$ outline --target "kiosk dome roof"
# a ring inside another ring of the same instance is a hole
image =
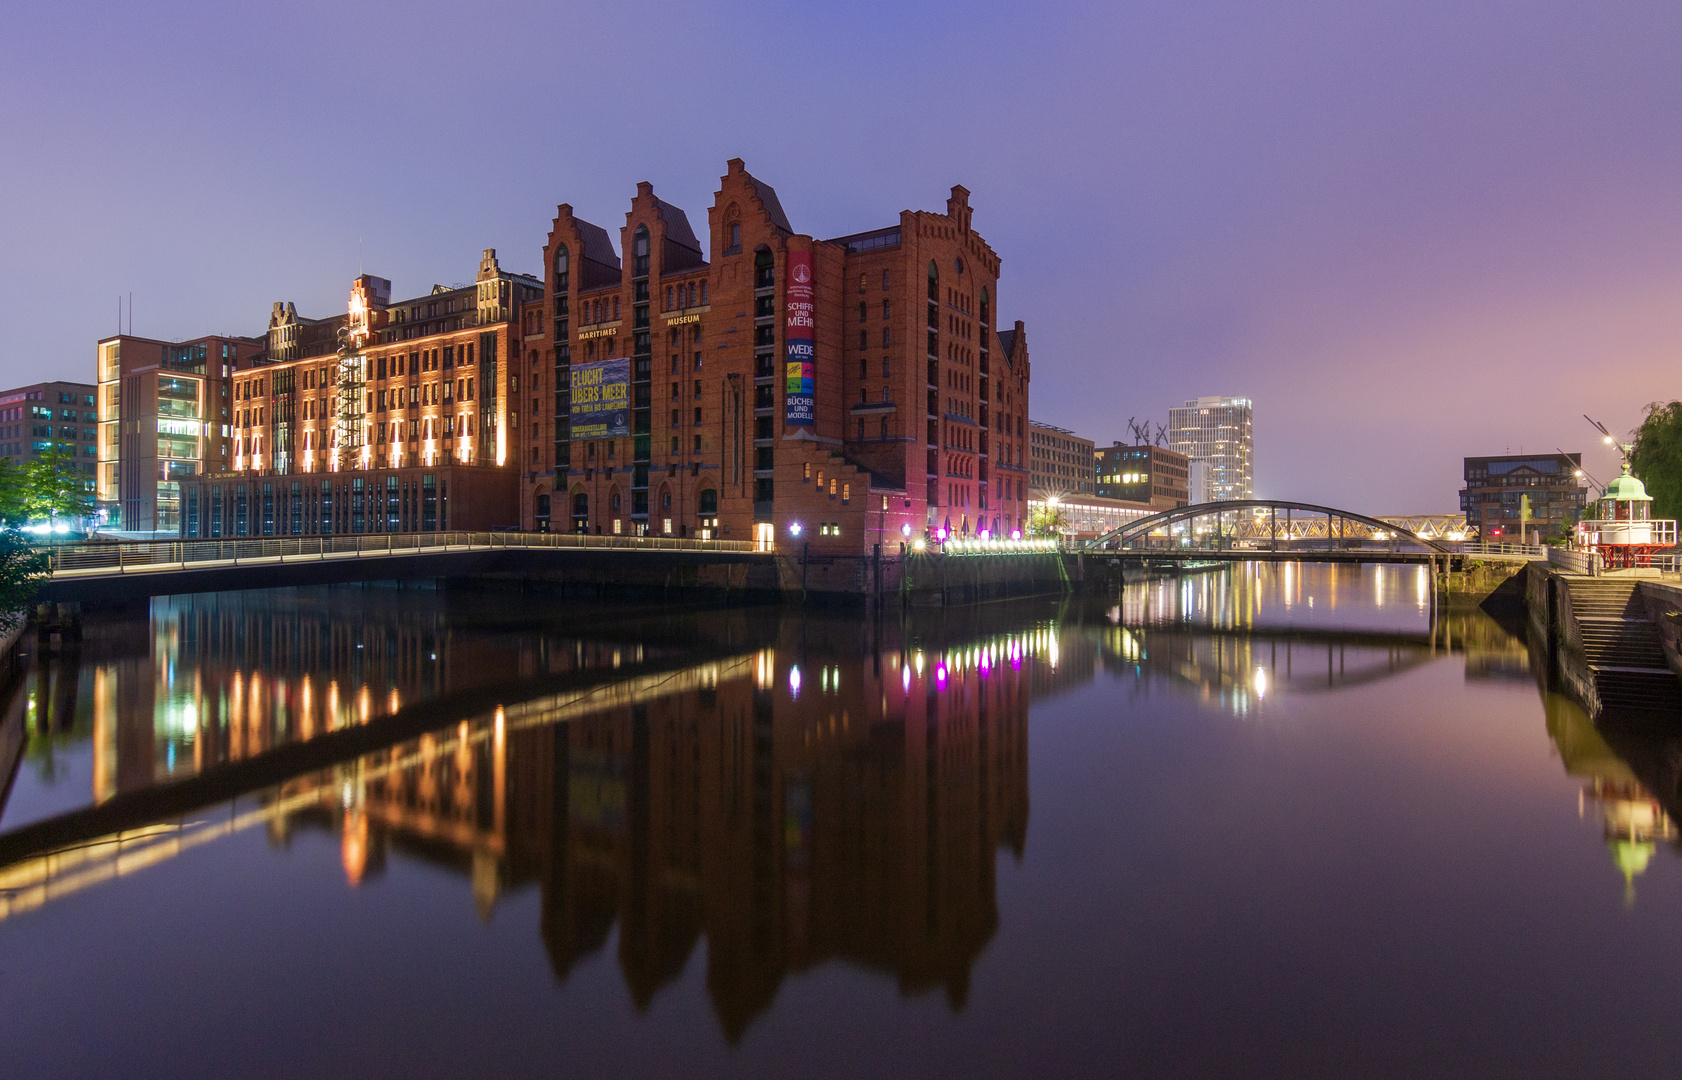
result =
[[[1626,465],[1623,474],[1615,478],[1608,484],[1602,497],[1607,500],[1651,502],[1652,498],[1646,493],[1644,485],[1640,480],[1630,474]]]

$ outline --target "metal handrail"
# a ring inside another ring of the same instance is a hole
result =
[[[1599,560],[1595,551],[1557,547],[1548,547],[1546,557],[1549,564],[1577,573],[1592,576],[1598,572]]]
[[[415,532],[295,537],[154,541],[42,546],[36,549],[45,554],[53,577],[153,571],[217,565],[240,565],[343,558],[382,557],[431,550],[523,549],[599,549],[625,551],[690,551],[751,552],[757,549],[754,541],[563,533]]]
[[[1455,542],[1448,545],[1453,553],[1465,555],[1510,555],[1527,556],[1539,560],[1545,558],[1549,549],[1547,545],[1536,545],[1490,542]]]
[[[1646,542],[1660,546],[1676,546],[1678,533],[1677,522],[1672,519],[1583,519],[1577,523],[1579,540],[1586,545],[1599,545],[1601,530],[1613,530],[1626,532],[1643,527],[1648,527],[1650,539]]]

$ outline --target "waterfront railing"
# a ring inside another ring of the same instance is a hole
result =
[[[1454,553],[1469,556],[1479,556],[1521,557],[1539,561],[1547,558],[1550,548],[1546,545],[1537,545],[1506,543],[1454,542],[1443,545]]]
[[[1550,565],[1574,573],[1592,576],[1596,574],[1599,568],[1599,561],[1596,551],[1548,546],[1546,558]]]
[[[42,547],[54,578],[199,568],[496,549],[586,549],[625,552],[679,551],[744,553],[762,549],[755,541],[563,533],[420,532],[275,538],[250,538],[106,543]]]

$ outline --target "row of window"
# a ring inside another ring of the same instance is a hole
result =
[[[12,408],[0,409],[0,421],[12,421],[25,419],[54,420],[91,422],[97,422],[97,413],[92,411],[82,412],[75,409],[62,409],[55,412],[52,408],[41,406],[32,406],[27,408],[21,406]],[[90,396],[89,404],[93,404]]]
[[[708,305],[708,282],[704,281],[690,282],[685,285],[666,286],[665,310],[669,311]]]
[[[64,455],[73,457],[76,453],[76,446],[48,441],[34,441],[32,442],[15,442],[0,444],[0,456],[11,457],[19,457],[25,455],[38,456],[52,451],[55,447]],[[93,458],[97,456],[96,447],[84,446],[81,451],[83,457]]]
[[[354,477],[348,482],[328,480],[255,485],[212,485],[186,491],[184,498],[185,510],[181,523],[183,536],[194,538],[426,531],[448,529],[448,480],[439,485],[435,474],[426,474],[417,481],[395,477]]]

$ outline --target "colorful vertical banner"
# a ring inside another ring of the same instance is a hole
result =
[[[815,298],[812,254],[808,251],[792,251],[787,256],[785,279],[785,426],[812,427],[815,419],[815,352],[814,348]]]
[[[630,435],[630,359],[626,357],[573,365],[570,371],[571,394],[569,415],[571,437],[575,439],[596,439],[626,436]]]

